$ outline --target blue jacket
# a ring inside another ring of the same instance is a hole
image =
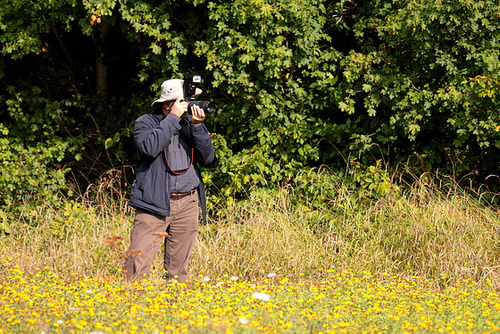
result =
[[[150,113],[140,116],[136,121],[134,129],[134,137],[135,145],[138,151],[139,162],[136,168],[136,179],[131,192],[129,203],[132,207],[145,210],[161,216],[170,216],[170,197],[167,178],[168,168],[163,150],[169,143],[175,133],[179,133],[179,139],[189,147],[194,147],[194,163],[203,166],[207,166],[213,162],[215,157],[215,152],[209,132],[203,123],[192,125],[190,121],[190,115],[188,120],[182,120],[174,114],[158,115]],[[198,192],[203,213],[203,220],[206,224],[205,193],[203,183],[200,176]]]

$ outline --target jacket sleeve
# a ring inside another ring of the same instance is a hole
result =
[[[137,119],[134,128],[134,139],[136,148],[140,154],[153,158],[157,157],[168,144],[175,132],[181,129],[179,122],[180,118],[174,114],[170,114],[160,121],[153,115],[149,114],[145,114]]]
[[[214,161],[215,157],[215,150],[212,144],[212,139],[204,123],[199,123],[195,125],[190,125],[192,138],[196,154],[196,162],[202,166],[208,166]]]

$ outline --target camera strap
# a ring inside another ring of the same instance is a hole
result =
[[[182,175],[187,172],[188,169],[193,165],[194,153],[194,147],[191,147],[191,157],[189,166],[185,168],[174,170],[173,170],[169,164],[167,157],[167,151],[166,146],[163,150],[166,163],[168,167],[169,171],[176,175]]]

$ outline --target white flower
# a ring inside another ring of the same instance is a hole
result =
[[[269,278],[275,277],[276,275],[276,273],[270,273],[266,276]]]
[[[86,293],[91,293],[92,291],[93,290],[90,289],[86,290]]]
[[[254,292],[252,295],[254,298],[259,300],[264,301],[266,302],[270,300],[270,296],[269,295],[264,293]]]
[[[203,281],[206,282],[210,281],[210,278],[209,277],[205,277],[204,276]]]
[[[239,279],[237,278],[239,277],[234,276],[230,277],[231,282],[232,281],[235,281]]]
[[[240,324],[245,325],[249,324],[249,320],[246,318],[240,317],[238,320]]]
[[[64,324],[64,321],[62,320],[57,320],[56,323],[60,325]]]
[[[216,287],[219,287],[223,285],[224,283],[219,281],[216,285]]]

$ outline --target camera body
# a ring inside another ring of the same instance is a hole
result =
[[[191,108],[193,105],[197,105],[204,110],[205,113],[215,113],[215,104],[210,101],[199,101],[195,99],[194,95],[196,94],[197,84],[201,83],[201,75],[185,75],[184,80],[183,87],[184,99],[188,104],[188,112],[191,112]]]

